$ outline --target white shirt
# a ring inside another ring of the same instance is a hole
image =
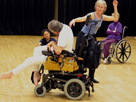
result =
[[[63,24],[63,27],[59,34],[57,46],[65,47],[62,49],[64,50],[68,50],[66,51],[72,52],[73,44],[74,39],[72,29],[67,25]]]

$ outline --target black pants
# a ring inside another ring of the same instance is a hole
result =
[[[84,33],[81,31],[80,31],[77,36],[75,49],[77,49],[78,48],[80,43],[81,43],[82,39],[82,38],[85,33]],[[93,67],[94,70],[89,69],[89,76],[91,79],[92,81],[94,78],[95,69]],[[95,34],[91,35],[95,38],[95,42],[96,40],[97,42]]]

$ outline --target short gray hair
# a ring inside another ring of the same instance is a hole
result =
[[[117,12],[118,18],[120,18],[120,14],[118,13]],[[114,13],[110,14],[113,16],[114,16]]]
[[[51,31],[60,32],[62,30],[63,24],[64,23],[60,23],[60,22],[56,20],[53,20],[49,22],[48,25],[48,29]]]
[[[104,9],[103,13],[106,12],[107,8],[107,2],[106,4],[105,0],[97,0],[94,7],[96,11],[96,7],[100,4],[103,4],[104,5]]]

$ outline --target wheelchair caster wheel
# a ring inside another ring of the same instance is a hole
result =
[[[43,97],[46,93],[46,89],[45,86],[37,85],[34,90],[35,95],[39,97]]]
[[[107,59],[107,64],[110,64],[111,62],[112,61],[110,56],[108,56]]]

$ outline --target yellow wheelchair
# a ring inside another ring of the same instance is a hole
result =
[[[71,53],[63,50],[60,56],[56,55],[54,52],[48,51],[42,51],[42,53],[46,56],[48,56],[48,58],[44,65],[42,65],[39,71],[42,76],[42,82],[41,84],[36,86],[34,90],[35,95],[41,97],[43,96],[52,89],[56,89],[57,88],[65,93],[66,97],[72,100],[77,100],[81,99],[84,95],[87,89],[88,93],[88,97],[90,97],[90,85],[92,88],[92,92],[94,92],[93,84],[89,79],[85,73],[87,72],[86,68],[78,65],[77,62],[78,61],[83,61],[83,58],[79,57],[77,57],[75,53]],[[44,74],[44,69],[48,69],[49,71],[49,73],[48,74]]]
[[[77,47],[73,53],[63,50],[61,54],[59,55],[55,54],[55,51],[51,52],[52,51],[42,51],[42,54],[46,56],[48,56],[48,58],[44,65],[42,65],[39,71],[39,72],[42,76],[42,82],[41,84],[36,86],[34,90],[34,92],[36,95],[37,96],[43,96],[52,89],[56,89],[57,88],[62,91],[64,91],[65,94],[67,98],[73,100],[77,100],[81,99],[84,95],[87,90],[88,92],[88,97],[90,97],[90,85],[92,89],[91,91],[94,92],[93,82],[91,80],[86,74],[87,70],[88,67],[90,71],[91,70],[97,69],[100,63],[99,61],[100,59],[101,53],[103,49],[101,46],[102,45],[101,42],[95,42],[95,38],[91,35],[88,33],[89,34],[85,34],[82,38],[82,40],[78,47]],[[48,74],[44,74],[44,69],[48,69],[49,71],[49,73]],[[87,18],[86,25],[88,24],[87,22],[90,18],[90,14]]]

